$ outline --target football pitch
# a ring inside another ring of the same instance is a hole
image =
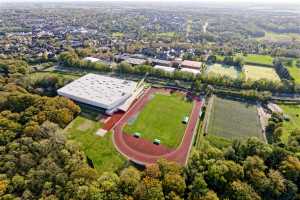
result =
[[[220,64],[214,64],[207,67],[207,72],[208,76],[218,76],[222,77],[225,76],[233,79],[237,79],[240,75],[240,72],[233,66],[224,65]]]
[[[279,82],[281,81],[280,78],[276,72],[274,68],[268,67],[263,67],[251,65],[245,65],[244,68],[245,75],[247,80],[257,81],[258,80],[264,79],[275,82]]]
[[[264,65],[273,66],[273,58],[271,56],[267,55],[260,55],[254,54],[250,54],[246,56],[244,56],[244,58],[246,63],[250,63],[260,65]]]
[[[152,98],[141,111],[138,115],[131,119],[127,124],[124,129],[124,133],[132,134],[137,132],[141,134],[141,137],[152,141],[155,139],[159,139],[162,144],[170,148],[176,148],[180,144],[186,128],[186,124],[182,123],[183,118],[190,115],[193,106],[192,102],[186,100],[186,97],[181,93],[166,94],[156,93]]]
[[[260,124],[257,112],[257,108],[256,105],[233,100],[225,99],[217,97],[213,97],[213,103],[210,116],[208,128],[208,133],[219,137],[223,137],[230,140],[237,139],[244,139],[250,137],[257,137],[263,140],[263,136],[260,128]]]

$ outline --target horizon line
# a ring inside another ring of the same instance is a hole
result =
[[[0,4],[3,3],[54,3],[71,3],[78,2],[82,3],[97,2],[117,2],[124,3],[128,2],[145,3],[153,2],[158,3],[170,2],[179,3],[187,3],[192,2],[190,3],[199,2],[211,4],[226,4],[230,3],[241,4],[251,4],[256,5],[254,4],[261,5],[279,5],[277,4],[283,5],[281,4],[288,5],[300,5],[300,1],[292,1],[294,2],[288,1],[283,2],[281,1],[272,1],[274,2],[268,1],[267,2],[261,1],[256,1],[254,2],[250,0],[241,0],[243,1],[237,0],[224,0],[220,1],[216,0],[209,1],[211,0],[62,0],[47,0],[43,1],[39,0],[0,0]]]

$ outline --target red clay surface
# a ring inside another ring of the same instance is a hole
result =
[[[102,128],[105,130],[110,131],[117,122],[122,118],[125,113],[123,111],[119,111],[115,113],[111,116],[110,117],[107,122],[105,122]]]
[[[186,164],[190,149],[192,145],[195,130],[199,116],[200,111],[202,107],[202,102],[198,99],[194,97],[194,105],[182,141],[180,145],[177,149],[169,149],[161,145],[155,145],[151,142],[141,138],[137,139],[127,134],[123,133],[123,128],[131,117],[137,114],[141,110],[142,110],[149,100],[151,95],[155,93],[160,92],[171,91],[169,90],[165,90],[152,88],[145,91],[144,95],[139,98],[136,102],[123,116],[113,129],[114,131],[113,141],[115,146],[120,153],[124,156],[133,161],[140,164],[147,165],[155,163],[158,159],[163,158],[168,159],[166,160],[174,161],[180,164],[184,165]]]
[[[126,144],[131,148],[136,150],[137,151],[142,152],[146,154],[157,156],[160,156],[171,152],[175,150],[166,147],[162,145],[156,145],[152,143],[152,142],[142,138],[135,138],[134,136],[127,134],[123,133],[123,138]]]

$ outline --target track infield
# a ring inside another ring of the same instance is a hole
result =
[[[165,94],[161,93],[156,93],[151,96],[149,101],[146,105],[137,115],[132,118],[131,122],[126,125],[124,129],[125,133],[132,134],[136,132],[140,133],[142,138],[152,141],[155,139],[159,139],[162,144],[170,148],[176,148],[180,143],[182,139],[186,125],[182,123],[182,119],[186,116],[189,116],[192,109],[192,102],[187,100],[184,94],[180,93]]]
[[[158,89],[152,88],[147,90],[143,96],[138,100],[114,127],[114,135],[113,139],[115,146],[122,155],[135,162],[141,164],[146,165],[155,163],[158,159],[163,158],[173,161],[177,162],[182,165],[186,164],[190,149],[191,148],[195,130],[198,120],[200,111],[202,106],[202,102],[198,99],[194,99],[191,104],[191,108],[190,117],[188,123],[182,131],[178,146],[177,148],[170,148],[164,145],[165,144],[157,145],[153,144],[151,140],[144,139],[142,134],[142,138],[137,139],[130,135],[123,132],[123,128],[135,117],[146,108],[148,103],[151,102],[151,97],[156,94],[167,93],[171,95],[170,90],[162,89]],[[162,112],[152,114],[158,114],[162,115]],[[182,118],[180,117],[179,125],[181,122]],[[184,111],[188,111],[189,114],[189,109]],[[140,142],[136,141],[140,139]]]

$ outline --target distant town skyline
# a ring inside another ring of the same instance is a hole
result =
[[[279,4],[277,3],[284,4],[300,4],[300,1],[298,0],[284,0],[286,1],[278,0],[191,0],[189,1],[199,2],[218,3],[231,3],[229,2],[238,3],[250,3],[269,4],[275,4],[273,3]],[[111,1],[122,1],[120,0],[0,0],[0,2],[45,2],[74,2],[78,1],[82,2],[87,1],[92,2],[90,1],[95,1],[99,2],[104,1],[106,2]],[[127,1],[147,2],[183,2],[187,0],[124,0]]]

